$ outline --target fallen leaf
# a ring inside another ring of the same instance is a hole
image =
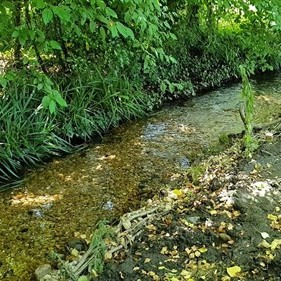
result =
[[[218,212],[215,210],[211,210],[208,212],[212,215],[216,215]]]
[[[272,251],[273,250],[274,250],[281,245],[281,239],[274,239],[271,244],[270,246]]]
[[[266,240],[264,240],[257,246],[265,248],[270,248],[271,247],[271,243],[270,245]]]
[[[168,251],[167,247],[163,247],[160,252],[162,254],[167,254],[168,252]]]
[[[104,258],[105,260],[109,260],[112,259],[112,253],[110,252],[106,252]]]
[[[149,263],[151,260],[152,259],[146,258],[144,261],[144,263]]]
[[[260,233],[263,239],[269,238],[270,237],[268,233],[264,232],[262,232]]]
[[[204,253],[208,251],[208,249],[204,247],[202,247],[198,249],[200,252],[200,253]]]
[[[172,192],[176,195],[179,196],[179,197],[183,195],[183,194],[182,190],[176,189],[175,188]]]
[[[79,256],[79,254],[78,250],[74,248],[73,250],[72,248],[71,254],[72,256],[77,257]]]
[[[230,277],[236,277],[238,273],[242,272],[241,271],[241,268],[238,266],[234,266],[232,267],[228,267],[227,269],[227,273],[228,273]]]
[[[275,221],[279,218],[277,216],[272,214],[268,214],[267,217],[268,219],[272,221]]]
[[[195,251],[195,253],[194,253],[196,257],[200,257],[201,253],[199,251]]]
[[[232,240],[230,236],[225,233],[220,233],[219,236],[223,241],[228,241]]]
[[[185,270],[181,270],[183,271],[179,274],[182,276],[186,279],[189,278],[191,278],[191,273]]]
[[[241,215],[240,211],[236,210],[233,212],[233,216],[236,217],[240,216]]]

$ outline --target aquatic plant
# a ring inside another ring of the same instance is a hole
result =
[[[246,70],[242,65],[239,66],[242,79],[242,86],[241,97],[243,104],[240,108],[240,115],[245,127],[244,143],[245,147],[245,153],[247,157],[251,157],[252,156],[252,152],[257,149],[258,145],[258,143],[253,134],[253,119],[254,99],[254,95],[247,75]]]
[[[113,236],[113,231],[107,225],[105,221],[100,221],[97,226],[96,230],[94,232],[90,243],[89,248],[76,265],[74,266],[67,263],[64,263],[61,269],[64,276],[69,279],[75,281],[82,280],[83,274],[88,275],[88,274],[95,277],[103,271],[104,259],[105,254],[107,249],[105,240]]]

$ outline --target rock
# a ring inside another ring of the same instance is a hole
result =
[[[79,252],[85,251],[87,249],[87,245],[85,241],[81,239],[79,239],[75,238],[67,242],[66,247],[66,248],[69,252],[70,254],[74,248],[75,249]]]
[[[112,201],[107,201],[102,207],[102,209],[107,210],[113,210],[114,205]]]
[[[35,271],[35,276],[37,281],[41,281],[46,275],[50,275],[52,271],[51,265],[47,264],[46,264],[39,266]]]
[[[35,208],[37,209],[32,209],[28,211],[28,214],[32,216],[33,217],[37,218],[41,218],[43,217],[43,213],[41,209]]]

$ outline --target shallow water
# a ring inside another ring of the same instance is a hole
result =
[[[237,133],[243,131],[243,124],[240,119],[238,110],[239,106],[241,85],[237,84],[232,86],[220,89],[203,96],[197,97],[179,105],[170,105],[142,120],[125,124],[114,130],[103,138],[102,143],[98,145],[91,145],[83,151],[64,158],[55,159],[50,163],[35,171],[29,173],[23,186],[13,191],[0,194],[0,280],[32,280],[31,274],[37,266],[43,263],[50,262],[50,252],[64,253],[64,244],[75,237],[90,236],[94,229],[97,221],[104,218],[112,218],[137,207],[153,193],[165,186],[177,187],[180,174],[185,170],[197,159],[216,146],[220,136],[232,133]],[[255,118],[257,123],[268,121],[281,113],[281,77],[274,77],[258,78],[252,81],[257,94],[256,111],[260,116]]]

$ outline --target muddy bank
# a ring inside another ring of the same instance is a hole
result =
[[[225,280],[265,280],[280,280],[281,244],[280,204],[281,200],[281,169],[275,169],[274,163],[281,160],[280,137],[273,142],[263,144],[260,150],[254,155],[253,160],[247,162],[241,158],[241,151],[237,146],[216,157],[212,157],[204,163],[205,171],[200,178],[198,185],[184,184],[177,189],[178,202],[170,213],[148,225],[140,238],[129,251],[120,253],[115,259],[106,264],[104,273],[95,280],[106,281],[110,280]],[[268,153],[265,160],[263,153],[264,149],[272,153],[270,158]],[[266,167],[259,169],[266,161]]]

